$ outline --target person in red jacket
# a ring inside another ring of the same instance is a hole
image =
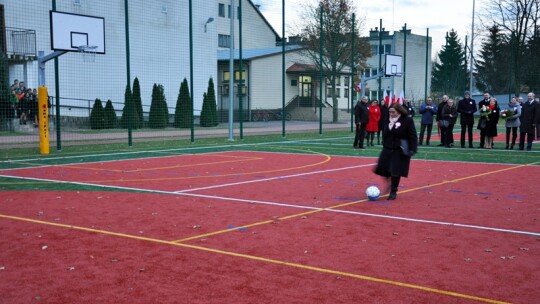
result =
[[[381,110],[378,104],[378,100],[374,99],[369,107],[369,120],[366,127],[367,135],[366,141],[367,141],[366,145],[374,146],[373,142],[375,135],[379,130],[379,121],[381,118]]]

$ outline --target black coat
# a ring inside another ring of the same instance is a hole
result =
[[[521,120],[520,131],[522,133],[533,133],[534,135],[535,129],[535,124],[540,123],[540,103],[535,101],[531,104],[528,100],[522,103],[520,122]]]
[[[450,124],[455,124],[457,119],[457,107],[453,105],[451,106],[447,103],[442,107],[440,120],[448,120]]]
[[[412,118],[402,115],[394,125],[393,129],[389,129],[388,124],[385,125],[383,131],[383,148],[380,154],[377,166],[374,171],[376,174],[387,177],[392,176],[400,176],[407,177],[409,172],[411,156],[404,155],[400,147],[401,145],[401,139],[406,139],[409,143],[409,150],[416,153],[418,145],[418,138],[414,122]]]
[[[474,124],[474,114],[477,110],[477,106],[475,100],[470,98],[464,98],[459,101],[457,106],[457,110],[460,115],[460,124]]]
[[[497,125],[499,120],[500,114],[500,109],[497,105],[487,117],[490,119],[486,121],[485,134],[486,136],[493,137],[497,136]]]
[[[367,103],[365,104],[360,101],[358,101],[354,108],[355,114],[355,124],[367,124],[369,119],[369,110],[367,106]]]

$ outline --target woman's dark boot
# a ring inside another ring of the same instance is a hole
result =
[[[400,176],[394,177],[396,176],[392,176],[391,179],[391,186],[390,193],[387,199],[390,200],[395,200],[397,197],[397,192],[400,180]]]

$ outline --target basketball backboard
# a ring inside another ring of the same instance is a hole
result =
[[[385,57],[385,76],[402,76],[402,57],[403,56],[386,54]]]
[[[55,51],[69,51],[80,52],[81,47],[88,46],[95,47],[94,49],[96,54],[105,54],[105,23],[104,18],[54,11],[50,11],[51,41],[51,49]]]

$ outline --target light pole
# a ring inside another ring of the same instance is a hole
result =
[[[469,85],[469,92],[473,92],[473,61],[474,54],[473,56],[474,36],[474,28],[475,8],[475,0],[473,0],[472,20],[471,38],[470,51],[470,56]]]

